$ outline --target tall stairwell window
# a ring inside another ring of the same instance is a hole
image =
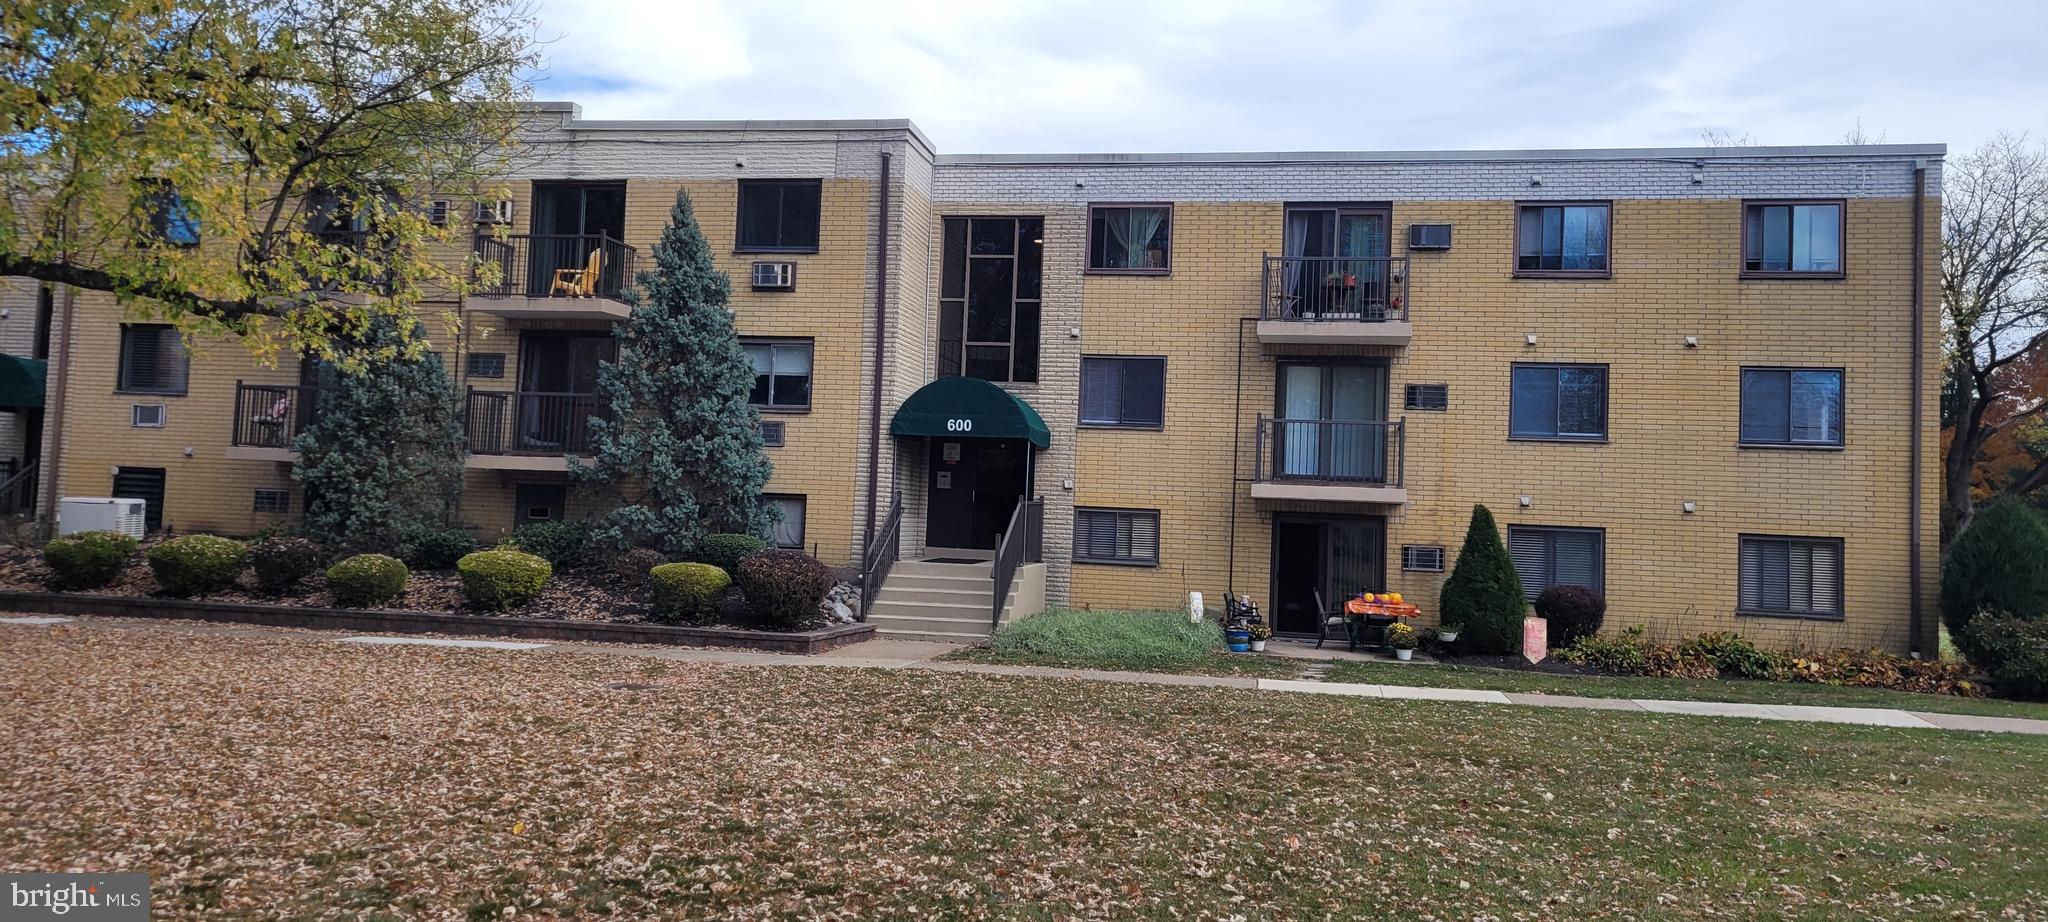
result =
[[[945,218],[942,268],[940,334],[937,367],[938,376],[964,375],[999,382],[1036,382],[1039,352],[1043,222],[1040,217]]]

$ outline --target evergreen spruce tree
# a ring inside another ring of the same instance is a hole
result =
[[[739,341],[729,308],[730,280],[716,269],[686,193],[678,195],[669,223],[653,252],[656,268],[638,278],[645,293],[630,293],[631,316],[616,329],[620,357],[599,369],[599,390],[611,406],[610,420],[592,420],[593,464],[570,467],[577,480],[614,492],[618,505],[598,522],[592,537],[598,544],[615,550],[650,545],[674,557],[689,553],[704,535],[719,533],[767,534],[774,516],[760,501],[772,469],[758,431],[759,412],[748,403],[756,373]]]
[[[460,495],[466,449],[456,391],[440,360],[420,350],[402,348],[418,331],[401,332],[393,321],[379,320],[353,346],[374,357],[358,371],[342,371],[331,389],[301,394],[301,400],[317,400],[318,414],[292,444],[301,457],[292,472],[307,496],[305,531],[335,551],[390,551],[408,535],[420,529],[446,527]]]
[[[1455,565],[1440,594],[1441,621],[1464,625],[1459,641],[1460,648],[1478,654],[1502,655],[1516,653],[1521,647],[1521,625],[1527,608],[1522,586],[1491,512],[1483,505],[1475,505],[1467,535]]]

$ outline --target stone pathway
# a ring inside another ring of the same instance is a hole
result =
[[[2048,720],[1964,715],[1885,709],[1646,699],[1589,698],[1455,688],[1319,682],[1321,671],[1304,662],[1304,679],[1282,679],[1074,669],[943,661],[935,658],[958,648],[950,644],[888,639],[868,641],[816,655],[792,655],[719,649],[638,645],[552,644],[450,639],[430,635],[326,637],[337,642],[379,645],[425,645],[523,652],[537,650],[575,652],[683,662],[703,662],[733,665],[911,669],[943,672],[1194,687],[1210,687],[1401,700],[1443,701],[1493,705],[1627,711],[1712,717],[2048,735]],[[169,621],[47,617],[0,616],[0,625],[49,626],[62,624],[99,629],[167,630],[214,637],[285,636],[303,639],[321,634],[309,630]]]

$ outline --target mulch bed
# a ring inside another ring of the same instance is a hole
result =
[[[1564,661],[1553,654],[1540,663],[1530,664],[1519,655],[1483,656],[1475,655],[1461,656],[1450,653],[1432,651],[1431,656],[1442,664],[1563,675],[1611,676],[1617,674],[1594,667],[1576,664]]]

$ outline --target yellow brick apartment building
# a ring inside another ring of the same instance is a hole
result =
[[[1607,594],[1610,626],[1644,623],[1663,636],[1729,629],[1784,647],[1928,648],[1937,557],[1938,324],[1926,281],[1938,265],[1941,145],[1548,151],[946,156],[908,121],[682,122],[583,120],[573,104],[543,103],[536,158],[505,201],[426,203],[475,228],[475,255],[495,272],[471,295],[437,306],[436,348],[464,393],[470,453],[461,517],[482,536],[593,510],[567,483],[565,459],[586,448],[598,364],[614,355],[610,332],[680,189],[734,283],[733,312],[759,376],[754,394],[775,470],[768,496],[785,513],[775,541],[878,576],[869,618],[900,634],[965,638],[1037,607],[1179,608],[1191,592],[1251,594],[1282,633],[1315,633],[1320,608],[1362,590],[1399,591],[1433,613],[1476,503],[1492,509],[1528,589],[1583,583]],[[54,296],[47,423],[42,427],[42,513],[63,496],[143,496],[153,528],[246,535],[299,514],[289,440],[317,408],[318,367],[261,367],[231,342],[186,342],[91,293]],[[599,266],[593,298],[553,291],[555,269]]]

